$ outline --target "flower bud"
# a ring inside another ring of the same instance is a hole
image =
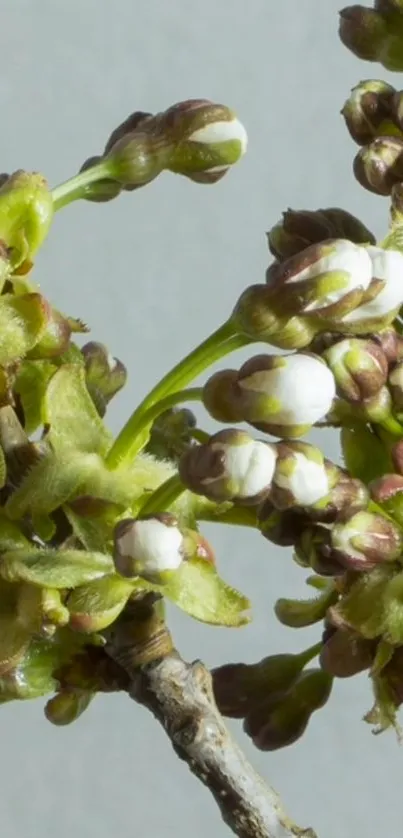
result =
[[[100,203],[107,202],[117,197],[120,193],[123,187],[113,179],[103,178],[85,186],[82,193],[82,198],[93,202]],[[89,169],[98,164],[102,161],[102,157],[98,155],[88,158],[80,168],[80,173]]]
[[[252,439],[246,432],[228,428],[212,436],[207,443],[190,448],[182,457],[179,464],[179,476],[187,488],[196,493],[218,502],[235,500],[239,503],[257,504],[269,490],[274,472],[276,460],[276,451],[273,445]]]
[[[255,746],[261,750],[268,751],[291,745],[304,733],[312,713],[325,705],[330,695],[333,680],[329,674],[317,669],[310,669],[303,672],[298,679],[287,692],[278,692],[269,697],[250,712],[245,718],[244,727],[245,733],[251,737]]]
[[[47,235],[53,218],[53,199],[46,180],[41,174],[17,171],[7,179],[0,189],[0,239],[10,250],[10,260],[14,268],[20,267],[25,262],[30,261],[43,242]]]
[[[353,54],[359,58],[370,61],[377,61],[381,49],[388,33],[387,24],[383,17],[378,11],[358,5],[344,8],[340,12],[339,35],[342,42]]]
[[[333,469],[326,464],[324,456],[320,450],[311,444],[299,442],[281,443],[277,444],[278,457],[272,482],[270,498],[276,508],[280,510],[295,507],[309,508],[328,496],[329,492],[337,477],[337,469]]]
[[[215,104],[207,100],[190,100],[176,104],[168,109],[161,117],[165,133],[174,145],[167,167],[170,171],[184,175],[199,183],[213,183],[220,179],[244,154],[247,148],[247,135],[244,127],[237,118],[232,110],[225,106]]]
[[[266,272],[266,282],[273,295],[272,306],[296,315],[319,313],[326,318],[345,315],[359,304],[372,279],[372,265],[366,248],[355,244],[346,239],[333,239],[313,245],[281,264],[275,263]]]
[[[376,136],[393,134],[395,129],[393,123],[392,106],[395,89],[385,82],[378,80],[367,80],[361,82],[352,89],[350,96],[345,103],[341,112],[346,122],[347,127],[352,138],[360,145],[366,145]]]
[[[325,351],[323,355],[333,374],[336,382],[338,396],[352,403],[360,402],[377,394],[380,389],[386,382],[388,373],[388,364],[387,359],[380,346],[371,340],[365,339],[346,338]]]
[[[203,393],[202,398],[204,407],[215,420],[220,422],[231,423],[239,422],[243,421],[243,414],[239,400],[239,394],[237,386],[238,374],[236,370],[228,369],[219,371],[211,376],[203,387]]]
[[[86,384],[95,405],[100,416],[104,416],[107,405],[112,398],[125,386],[127,378],[127,372],[126,368],[121,361],[111,355],[106,346],[100,343],[92,341],[86,344],[81,350],[85,360]]]
[[[346,678],[351,677],[370,668],[371,667],[375,652],[374,642],[363,638],[357,634],[347,630],[337,629],[325,642],[320,655],[320,663],[322,668],[332,676],[340,678]]]
[[[398,527],[394,525],[392,521],[382,515],[366,511],[360,511],[352,516],[348,521],[334,524],[331,534],[331,542],[337,558],[346,568],[356,570],[368,570],[383,562],[394,562],[399,556],[402,549],[402,537]]]
[[[360,149],[354,160],[353,167],[355,177],[360,184],[369,191],[379,195],[389,196],[394,185],[403,180],[403,138],[391,136],[376,137],[370,144]]]
[[[312,625],[323,620],[327,613],[329,608],[337,602],[338,595],[333,583],[329,582],[320,595],[307,600],[298,600],[287,598],[281,598],[276,601],[274,610],[277,618],[281,624],[293,628],[300,628]]]
[[[157,459],[161,460],[168,459],[177,463],[182,455],[193,442],[192,432],[196,426],[196,418],[192,411],[186,408],[170,408],[157,417],[152,426],[150,433],[150,438],[145,450],[145,452],[151,454]]]
[[[62,726],[69,724],[78,719],[87,708],[95,693],[71,687],[67,687],[62,689],[53,697],[47,703],[45,709],[45,715],[48,720],[55,725]]]
[[[123,519],[116,526],[114,532],[114,561],[117,572],[122,576],[130,578],[140,575],[152,581],[159,580],[161,574],[178,569],[183,560],[183,536],[178,526],[177,519],[169,512],[137,519]]]
[[[312,244],[318,243],[331,239],[345,238],[357,244],[375,243],[375,237],[358,219],[348,212],[339,208],[328,208],[315,211],[303,210],[295,211],[290,209],[283,213],[282,221],[273,227],[267,235],[269,248],[278,261],[282,261],[301,252]]]
[[[325,417],[332,405],[336,392],[333,374],[319,357],[301,353],[287,356],[263,355],[255,356],[246,362],[239,371],[237,381],[239,396],[239,406],[243,419],[258,429],[271,434],[284,437],[294,437],[303,435],[318,421]]]
[[[132,133],[139,128],[139,126],[154,119],[153,114],[146,112],[136,111],[128,116],[126,119],[115,128],[109,137],[104,149],[103,156],[107,155],[118,141],[127,135]]]
[[[313,650],[310,649],[300,654],[280,654],[269,656],[254,664],[235,663],[218,667],[212,670],[214,694],[219,711],[225,716],[235,718],[244,718],[252,707],[274,693],[288,690],[296,681],[305,665],[312,658]]]
[[[328,576],[333,577],[341,574],[345,572],[344,568],[337,560],[334,556],[331,541],[330,529],[320,524],[316,524],[308,527],[303,531],[295,544],[295,561],[304,567],[309,567],[316,573],[322,576]]]
[[[281,314],[279,299],[276,303],[277,309],[273,308],[273,293],[271,288],[261,284],[247,287],[238,300],[233,311],[231,320],[238,333],[255,341],[267,341],[274,346],[286,349],[300,349],[310,344],[316,333],[320,329],[320,325],[299,317],[289,317],[283,310]]]
[[[403,526],[403,476],[399,474],[390,473],[392,474],[385,474],[371,482],[369,487],[370,489],[371,498],[384,509],[386,513],[396,520],[399,525]]]
[[[361,303],[356,309],[343,316],[341,321],[344,330],[350,329],[372,331],[387,326],[395,317],[403,301],[403,284],[401,279],[403,268],[403,254],[396,250],[386,250],[380,247],[369,246],[367,250],[372,266],[372,278],[371,286],[368,292],[370,299]]]
[[[309,520],[304,512],[299,509],[295,509],[277,510],[273,504],[269,497],[264,499],[258,510],[258,524],[261,534],[269,541],[279,546],[290,546],[294,545],[306,527],[309,526]]]

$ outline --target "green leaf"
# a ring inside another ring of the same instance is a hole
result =
[[[88,551],[102,552],[109,541],[111,541],[115,524],[122,516],[121,512],[117,511],[110,519],[109,514],[93,517],[84,517],[79,515],[67,505],[62,508],[72,527],[74,534]]]
[[[132,583],[116,575],[112,574],[77,588],[69,595],[66,605],[70,613],[70,627],[74,630],[87,633],[99,632],[114,622],[125,606],[134,588]]]
[[[230,627],[244,626],[250,619],[248,612],[250,608],[250,602],[245,596],[225,583],[220,577],[212,564],[202,559],[194,558],[182,563],[177,571],[171,573],[165,585],[154,587],[193,618],[205,623]]]
[[[31,546],[29,541],[23,534],[17,525],[4,516],[0,514],[0,554],[6,551],[18,548],[24,548]],[[1,587],[0,589],[0,603],[1,601]]]
[[[351,476],[361,480],[367,485],[373,480],[385,474],[394,472],[394,468],[390,457],[381,440],[372,432],[368,426],[363,425],[358,428],[341,428],[341,445],[345,464]]]
[[[274,608],[276,616],[280,623],[289,627],[298,628],[312,625],[319,621],[323,620],[329,607],[337,601],[338,596],[331,584],[320,596],[305,600],[298,600],[282,598],[278,599]]]
[[[56,370],[56,366],[48,360],[34,361],[25,360],[18,371],[14,387],[16,393],[19,395],[24,413],[24,426],[28,435],[34,433],[38,428],[44,424],[44,400],[48,384],[52,376]]]
[[[47,515],[56,509],[72,497],[77,487],[83,479],[85,470],[92,467],[93,455],[85,455],[63,450],[56,452],[50,450],[27,472],[18,488],[11,494],[5,506],[6,513],[13,519],[21,518],[28,513],[35,516]]]
[[[29,645],[31,639],[31,635],[24,627],[19,624],[15,613],[0,614],[0,676],[12,669],[21,659],[24,655]]]
[[[41,639],[40,641],[32,641],[24,657],[15,669],[0,678],[0,699],[31,699],[54,692],[58,684],[52,675],[60,662],[60,650],[56,644]]]
[[[48,317],[47,305],[43,297],[39,294],[34,293],[20,296],[5,294],[0,297],[0,365],[6,365],[21,358],[37,343],[45,329]]]
[[[101,553],[76,550],[46,549],[30,548],[11,550],[3,554],[0,563],[0,574],[7,582],[24,582],[56,589],[73,588],[112,572],[114,568],[112,558]]]
[[[46,423],[50,426],[49,439],[56,452],[67,449],[104,455],[110,446],[111,442],[111,436],[103,424],[98,414],[86,387],[84,367],[78,364],[67,364],[60,367],[51,379],[48,385],[44,402],[44,415]]]
[[[382,567],[374,568],[371,572],[360,574],[357,580],[332,609],[332,616],[340,627],[346,626],[356,630],[363,638],[373,639],[383,634],[385,626],[386,607],[385,596],[389,581],[395,572],[394,568]]]

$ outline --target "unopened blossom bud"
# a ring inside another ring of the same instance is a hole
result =
[[[331,540],[330,529],[320,524],[315,524],[306,528],[301,534],[295,544],[295,561],[305,567],[309,567],[316,573],[322,576],[328,576],[333,577],[345,572],[344,567],[334,558]]]
[[[107,405],[112,398],[125,386],[127,378],[127,370],[123,363],[118,359],[112,356],[105,345],[93,341],[86,344],[81,350],[85,360],[86,381],[87,387],[93,400],[99,414],[103,416],[105,413]]]
[[[314,655],[316,649],[309,649],[299,654],[279,654],[266,657],[254,664],[234,663],[221,666],[212,670],[213,685],[215,698],[218,708],[223,715],[234,718],[244,718],[250,709],[274,693],[286,691],[295,683],[305,665]]]
[[[318,421],[324,418],[330,409],[336,394],[335,381],[332,373],[319,357],[308,354],[299,353],[294,355],[280,356],[264,354],[253,357],[244,364],[239,371],[237,381],[239,396],[239,407],[243,419],[258,429],[271,434],[284,437],[295,437],[303,435]]]
[[[268,541],[279,546],[290,546],[294,545],[306,527],[309,526],[309,519],[303,510],[290,508],[285,510],[277,510],[269,497],[266,497],[258,509],[258,525],[261,533]]]
[[[280,311],[281,306],[278,298],[274,307],[272,289],[262,283],[247,287],[241,295],[236,304],[232,314],[232,322],[238,333],[255,341],[266,341],[277,347],[287,349],[299,349],[309,345],[320,328],[320,324],[309,321],[301,317],[293,316],[289,317],[285,311]]]
[[[357,633],[350,631],[341,629],[337,629],[326,641],[323,646],[320,656],[320,663],[322,668],[331,675],[338,678],[346,678],[351,677],[370,668],[375,654],[374,642],[361,637]]]
[[[379,332],[375,334],[371,334],[371,340],[380,346],[387,360],[388,364],[393,364],[403,359],[403,339],[392,326],[383,329]]]
[[[299,253],[310,245],[331,239],[345,238],[357,244],[375,243],[375,238],[365,225],[349,212],[339,208],[328,208],[315,211],[305,210],[296,211],[289,209],[283,215],[281,222],[274,226],[267,235],[269,248],[278,261],[282,261]]]
[[[402,536],[398,527],[387,518],[379,514],[366,511],[360,511],[344,522],[337,523],[333,526],[331,534],[331,542],[337,558],[346,568],[354,570],[368,570],[383,562],[394,562],[399,556],[402,549]]]
[[[161,117],[166,137],[174,144],[167,168],[171,171],[184,175],[199,183],[215,183],[246,153],[248,140],[246,130],[233,111],[224,105],[215,104],[207,100],[189,100],[177,104],[167,110]]]
[[[123,186],[113,179],[103,178],[85,186],[82,191],[82,198],[93,202],[100,203],[107,202],[114,199],[120,194]],[[102,157],[98,155],[88,158],[80,168],[80,172],[85,171],[100,163],[102,161]]]
[[[392,106],[395,89],[385,82],[378,80],[366,80],[361,82],[353,88],[349,97],[342,108],[342,113],[351,137],[360,145],[366,145],[376,136],[393,134],[395,128],[393,122]]]
[[[204,406],[209,413],[216,421],[228,423],[240,422],[244,419],[237,386],[238,374],[236,370],[229,369],[219,371],[211,376],[203,387],[203,393],[202,398]]]
[[[374,5],[375,9],[381,13],[385,15],[396,14],[396,13],[400,14],[403,13],[403,0],[375,0]],[[396,22],[396,15],[395,20]]]
[[[370,144],[363,147],[355,157],[353,165],[354,175],[361,186],[376,194],[386,196],[391,194],[393,186],[403,180],[403,138],[391,136],[376,137]]]
[[[246,432],[233,429],[225,429],[212,436],[207,443],[189,449],[182,457],[179,464],[179,476],[187,488],[196,493],[218,502],[235,500],[240,503],[253,505],[259,502],[269,490],[274,472],[277,454],[274,446],[268,443],[254,440]]]
[[[263,702],[249,712],[245,718],[244,727],[245,733],[250,737],[257,748],[264,751],[274,750],[290,745],[302,736],[306,728],[312,713],[325,705],[330,695],[332,686],[332,677],[323,671],[315,669],[308,669],[302,673],[297,681],[292,685],[288,691],[279,692],[267,697]]]
[[[152,114],[147,112],[137,111],[132,113],[112,131],[105,146],[103,154],[104,156],[108,154],[116,143],[123,137],[139,128],[140,125],[154,118]]]
[[[337,469],[327,464],[321,451],[314,446],[298,441],[299,442],[279,443],[277,447],[278,455],[269,498],[278,510],[296,507],[309,508],[327,497],[337,478]]]
[[[193,442],[193,438],[192,433],[195,428],[197,423],[196,418],[192,411],[186,408],[170,408],[158,416],[154,422],[150,432],[150,437],[145,450],[148,453],[161,460],[168,459],[177,463],[181,456]]]
[[[336,382],[338,396],[350,402],[360,402],[377,394],[386,381],[388,374],[388,361],[380,346],[368,339],[346,338],[325,351],[323,355],[333,374]]]
[[[266,274],[266,282],[273,295],[272,306],[294,315],[319,313],[325,318],[345,315],[359,304],[372,279],[372,265],[366,248],[345,239],[332,239],[310,246],[300,253],[280,264],[276,263],[270,266]]]
[[[382,15],[376,10],[358,5],[344,8],[340,11],[339,34],[342,43],[355,55],[359,58],[370,61],[377,61],[379,53],[386,38],[388,33],[387,24]]]
[[[27,354],[28,358],[33,360],[51,358],[55,358],[66,352],[70,344],[70,340],[72,333],[78,333],[82,334],[88,332],[88,328],[82,321],[72,318],[66,317],[57,310],[48,306],[48,320],[44,331],[40,339],[35,345],[33,349]]]
[[[78,719],[87,708],[95,693],[72,687],[67,687],[61,689],[56,695],[49,700],[45,707],[45,715],[48,720],[55,725],[62,726],[69,724]]]
[[[7,179],[0,189],[0,239],[9,249],[11,262],[14,268],[20,267],[25,262],[29,262],[42,244],[48,233],[54,214],[52,195],[46,180],[41,174],[22,171],[17,171]]]
[[[403,301],[403,285],[402,281],[403,263],[403,254],[397,250],[391,250],[373,246],[367,248],[368,255],[371,261],[373,278],[368,293],[369,299],[365,301],[354,310],[342,317],[343,330],[367,331],[376,330],[386,326],[393,321]]]
[[[117,572],[121,575],[130,578],[140,575],[153,581],[158,580],[167,571],[176,571],[183,561],[183,536],[178,526],[177,519],[169,512],[137,519],[123,519],[116,526],[114,532],[114,561]]]
[[[385,512],[389,515],[401,526],[403,525],[403,474],[389,473],[391,474],[385,474],[371,482],[369,487],[370,489],[371,498],[385,510]]]

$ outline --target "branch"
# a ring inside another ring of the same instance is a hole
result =
[[[313,830],[300,828],[293,824],[285,814],[277,794],[255,771],[229,733],[217,708],[213,695],[211,675],[200,661],[190,664],[183,661],[175,650],[165,657],[131,671],[130,696],[137,702],[147,707],[164,727],[178,756],[186,762],[191,771],[212,793],[220,809],[224,821],[239,838],[317,838]],[[113,647],[107,650],[113,656]]]

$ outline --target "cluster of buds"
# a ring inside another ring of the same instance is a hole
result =
[[[403,39],[403,5],[401,0],[375,0],[374,9],[358,5],[344,8],[340,13],[340,25],[339,32],[342,42],[358,57],[368,61],[381,63],[386,69],[393,71],[401,71],[403,67],[402,51]]]
[[[314,648],[298,654],[280,654],[267,657],[255,664],[229,664],[216,668],[212,672],[215,697],[219,710],[228,717],[243,719],[243,728],[259,750],[268,751],[291,745],[303,734],[313,713],[326,704],[331,692],[332,676],[323,669],[311,668],[303,669],[318,650]]]

